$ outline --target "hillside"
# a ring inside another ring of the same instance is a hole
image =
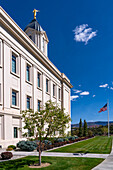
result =
[[[87,122],[87,126],[90,127],[97,127],[101,125],[104,126],[105,126],[109,123],[106,121],[98,121],[94,122]],[[71,126],[72,128],[77,127],[79,127],[79,124],[71,124]],[[108,122],[111,124],[112,122],[113,124],[113,121]]]

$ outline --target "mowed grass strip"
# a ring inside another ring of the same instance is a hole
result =
[[[106,135],[106,137],[102,136],[97,136],[99,137],[96,137],[83,141],[67,146],[59,148],[60,149],[55,149],[48,152],[59,152],[74,153],[93,153],[108,154],[111,152],[112,142],[112,137],[109,137],[109,139]]]
[[[83,170],[85,169],[90,170],[94,167],[101,163],[104,159],[97,158],[99,159],[93,158],[72,158],[56,157],[42,157],[42,161],[43,163],[46,162],[50,163],[51,165],[47,167],[43,168],[36,168],[34,169],[41,170],[39,169],[50,170]],[[29,168],[28,163],[33,162],[31,161],[35,161],[35,163],[38,163],[38,157],[34,156],[29,156],[27,157],[15,160],[5,162],[1,162],[0,165],[0,170],[8,170],[12,169],[17,170],[33,170],[33,168]]]

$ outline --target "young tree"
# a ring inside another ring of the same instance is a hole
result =
[[[88,130],[88,136],[91,137],[93,136],[93,132],[90,130]]]
[[[82,121],[80,117],[79,128],[79,137],[82,137]]]
[[[35,111],[31,110],[22,111],[22,117],[23,121],[25,124],[24,129],[29,129],[34,136],[34,137],[39,139],[39,165],[41,165],[41,153],[42,137],[46,139],[48,136],[52,136],[57,130],[61,135],[64,135],[65,131],[67,127],[67,125],[71,120],[69,115],[64,113],[64,110],[59,108],[57,104],[56,106],[54,102],[48,101],[45,105],[44,109],[41,109],[40,112],[33,112]],[[24,133],[24,135],[27,135],[27,133]]]
[[[83,136],[87,136],[87,124],[86,120],[84,120],[84,124],[83,131]]]
[[[108,133],[108,128],[104,126],[102,128],[103,135],[106,136]]]

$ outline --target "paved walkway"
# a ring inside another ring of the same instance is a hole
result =
[[[47,156],[62,157],[81,157],[96,158],[102,158],[106,159],[107,158],[109,154],[93,154],[91,153],[92,154],[89,153],[85,154],[81,153],[83,154],[79,153],[68,153],[54,152],[42,152],[42,156]],[[12,151],[13,155],[16,156],[38,156],[38,152],[37,151],[31,152],[16,151]]]
[[[109,156],[100,164],[91,170],[113,170],[113,141],[112,143],[112,150]]]
[[[87,153],[86,154],[80,153],[68,153],[54,152],[49,152],[43,151],[42,154],[42,156],[47,156],[62,157],[81,157],[96,158],[102,158],[106,159],[109,155],[110,154],[101,154]],[[38,156],[38,152],[36,151],[31,152],[19,151],[10,151],[14,154],[13,155],[18,157],[18,156],[22,157],[20,156]],[[0,149],[0,155],[1,153],[6,151],[6,149]]]

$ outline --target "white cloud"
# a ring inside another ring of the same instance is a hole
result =
[[[89,95],[89,92],[87,91],[83,91],[85,92],[80,93],[80,95]]]
[[[82,24],[84,25],[80,25],[75,28],[75,30],[73,30],[74,34],[74,40],[78,42],[85,42],[85,46],[88,42],[88,41],[97,35],[97,31],[92,31],[92,28],[90,28],[89,29],[88,24]]]
[[[74,93],[80,93],[81,91],[82,90],[73,89]]]
[[[72,97],[71,95],[71,100],[74,101],[76,101],[74,100],[80,97],[77,95],[73,95]]]
[[[81,85],[78,86],[81,87]]]
[[[98,87],[104,88],[109,87],[108,84],[103,84],[105,85],[101,85]]]
[[[113,87],[110,87],[111,90],[113,90]]]
[[[93,95],[93,99],[95,96],[97,95]]]

